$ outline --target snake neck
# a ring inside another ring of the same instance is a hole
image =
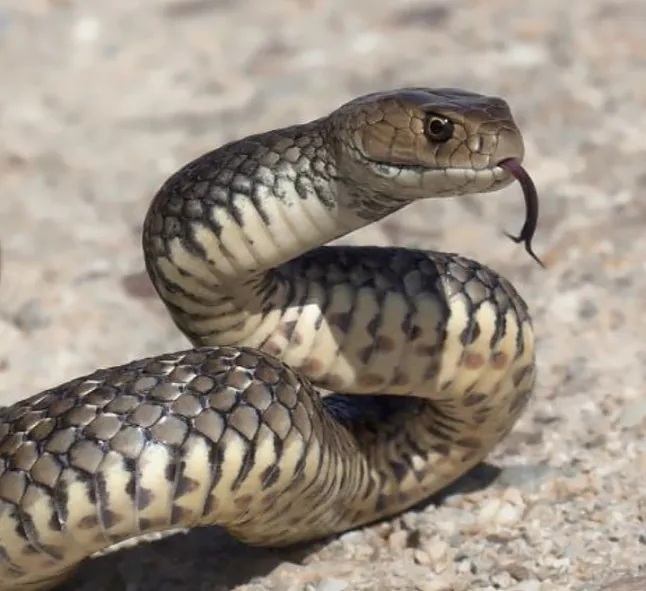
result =
[[[143,242],[147,270],[157,291],[177,325],[195,346],[240,345],[262,347],[269,335],[280,329],[294,290],[303,289],[301,278],[285,273],[284,265],[306,252],[386,216],[409,203],[394,196],[368,190],[339,172],[336,162],[336,143],[328,138],[326,120],[320,120],[258,135],[225,145],[190,162],[169,179],[154,198],[144,223]],[[268,346],[267,351],[278,354],[276,350]]]

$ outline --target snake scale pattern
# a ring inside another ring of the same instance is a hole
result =
[[[115,544],[169,530],[217,524],[249,544],[277,546],[323,537],[394,515],[441,489],[477,463],[510,431],[529,399],[535,382],[534,332],[526,304],[509,281],[479,263],[454,254],[390,247],[330,246],[325,244],[419,200],[496,191],[516,180],[502,161],[523,161],[523,139],[504,100],[460,90],[405,88],[358,97],[319,119],[231,142],[190,162],[166,181],[152,201],[142,229],[146,269],[175,323],[191,342],[192,348],[100,370],[0,409],[0,591],[45,590],[70,577],[81,561]]]

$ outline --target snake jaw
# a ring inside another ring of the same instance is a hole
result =
[[[409,202],[417,199],[444,198],[472,194],[488,193],[497,191],[513,183],[516,179],[506,168],[497,165],[485,167],[480,169],[455,167],[439,168],[430,168],[415,164],[400,164],[394,165],[365,158],[356,168],[361,167],[362,180],[363,184],[390,196],[395,200]],[[349,176],[356,176],[355,166],[348,166],[344,172]],[[369,179],[366,173],[366,167],[370,172]]]

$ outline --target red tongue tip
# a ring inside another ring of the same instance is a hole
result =
[[[539,214],[539,203],[537,190],[530,176],[522,166],[519,161],[514,158],[508,158],[499,162],[498,165],[508,171],[521,185],[525,199],[526,211],[525,222],[518,236],[514,236],[505,232],[506,236],[517,243],[524,242],[526,252],[540,265],[545,268],[544,264],[534,252],[531,242],[535,233],[537,226]]]

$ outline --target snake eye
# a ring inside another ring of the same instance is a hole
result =
[[[452,137],[454,126],[451,120],[443,116],[432,114],[428,116],[426,124],[426,134],[432,141],[439,142],[445,142]]]

